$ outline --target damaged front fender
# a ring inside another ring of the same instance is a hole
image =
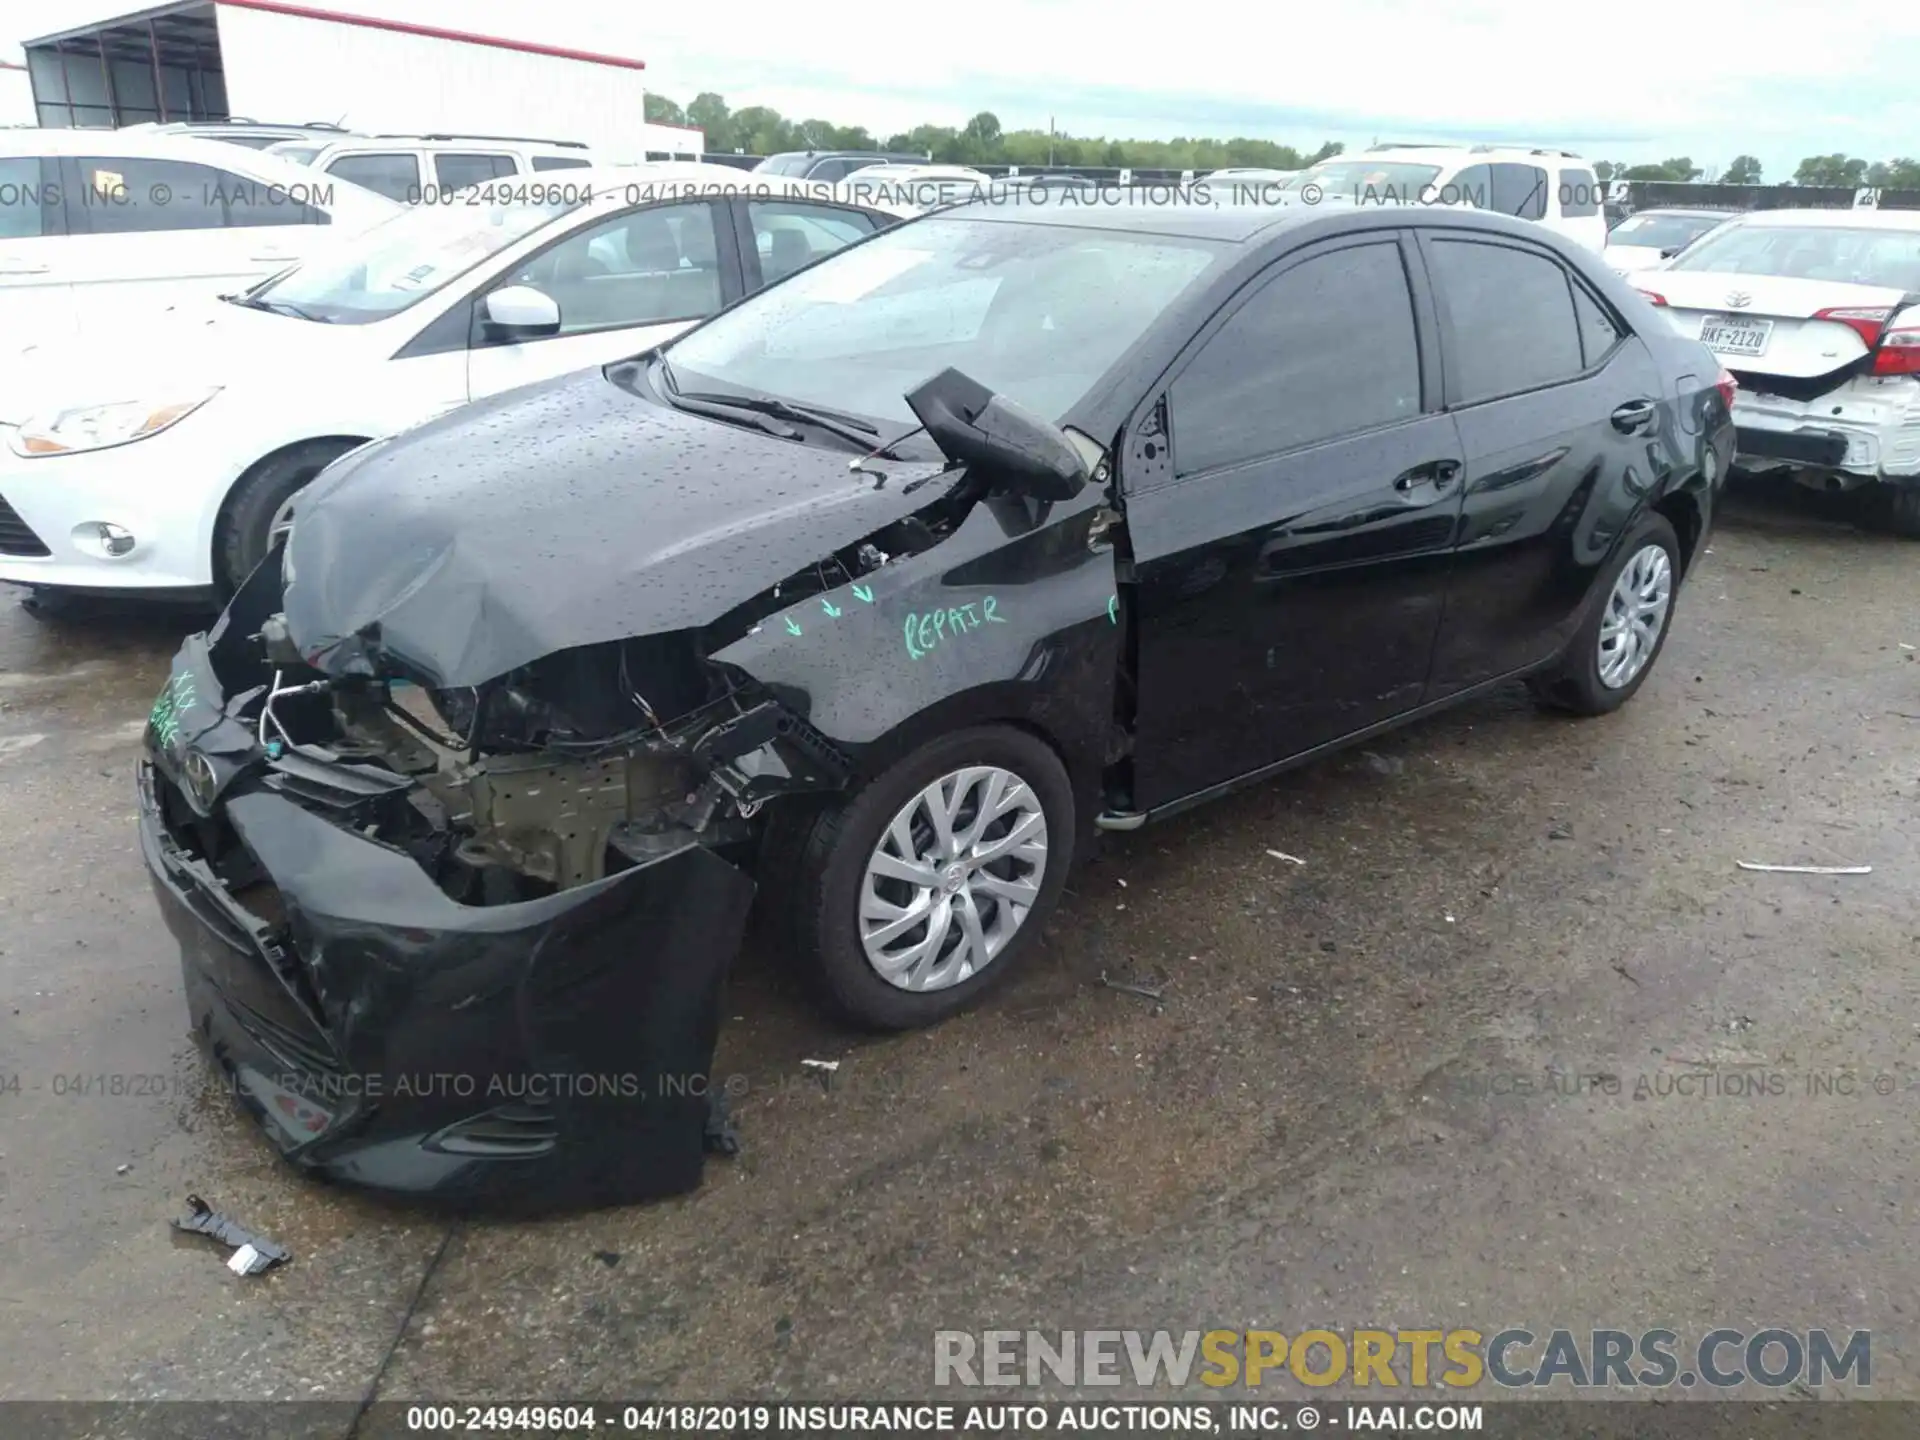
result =
[[[1092,797],[1114,736],[1115,692],[1123,644],[1111,511],[1101,490],[1091,486],[1073,501],[1058,504],[998,496],[975,504],[951,535],[932,548],[891,562],[853,582],[778,609],[712,659],[747,676],[841,751],[858,755],[869,772],[923,736],[963,724],[1010,720],[1026,722],[1049,736],[1063,754],[1083,799]]]

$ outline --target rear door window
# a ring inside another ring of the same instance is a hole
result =
[[[1493,209],[1490,167],[1486,164],[1474,164],[1460,171],[1452,180],[1441,186],[1437,199],[1442,203],[1461,204],[1484,210]]]
[[[124,156],[80,156],[69,162],[68,174],[76,179],[63,188],[67,222],[72,233],[102,235],[223,229],[226,225],[226,187],[247,183],[219,169],[191,162]]]
[[[1491,173],[1491,208],[1497,212],[1527,219],[1541,219],[1546,215],[1548,178],[1545,170],[1534,166],[1516,163],[1494,163],[1488,167]]]
[[[867,212],[845,207],[797,202],[751,201],[747,208],[764,284],[770,284],[813,261],[873,232],[874,222]]]
[[[423,198],[418,161],[411,152],[367,152],[340,156],[327,165],[326,172],[403,204],[417,204]]]
[[[1346,247],[1314,256],[1281,272],[1234,312],[1175,381],[1171,393],[1175,474],[1180,477],[1223,468],[1412,418],[1421,412],[1419,351],[1411,296],[1398,242],[1389,240]]]
[[[1581,331],[1574,308],[1572,283],[1564,268],[1541,253],[1515,246],[1460,239],[1429,239],[1427,249],[1440,314],[1451,404],[1469,405],[1572,379],[1585,369]]]
[[[492,179],[514,175],[516,171],[515,161],[510,154],[490,153],[445,152],[433,156],[436,183],[443,195]]]

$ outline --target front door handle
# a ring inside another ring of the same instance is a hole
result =
[[[1616,430],[1625,434],[1633,434],[1647,427],[1655,417],[1656,405],[1652,400],[1636,400],[1619,406],[1611,415],[1611,423]]]
[[[48,273],[51,267],[47,264],[31,265],[18,264],[4,260],[0,260],[0,275],[36,275]]]
[[[1424,463],[1410,468],[1395,479],[1392,487],[1403,495],[1420,498],[1423,502],[1430,503],[1445,494],[1459,474],[1460,462],[1449,458]]]

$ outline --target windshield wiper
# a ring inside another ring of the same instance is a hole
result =
[[[732,395],[713,392],[681,392],[667,357],[661,355],[658,362],[669,402],[700,413],[712,413],[716,410],[747,413],[807,424],[826,431],[858,448],[859,452],[896,460],[903,458],[892,451],[892,442],[878,443],[879,428],[853,416],[768,395]],[[763,425],[776,435],[783,432]],[[784,438],[799,438],[796,434]]]
[[[764,415],[813,426],[839,438],[865,453],[871,452],[888,458],[897,459],[888,445],[876,443],[880,433],[877,427],[856,418],[771,396],[757,395],[735,396],[709,392],[675,393],[675,402],[692,401],[706,405]]]
[[[284,315],[316,323],[334,323],[332,319],[284,301],[269,301],[254,295],[232,294],[220,297],[230,303],[271,313]]]

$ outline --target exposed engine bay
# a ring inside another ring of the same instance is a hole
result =
[[[784,580],[702,629],[597,643],[549,655],[479,686],[440,688],[416,684],[401,674],[326,676],[304,661],[279,614],[265,620],[255,641],[275,678],[260,693],[254,720],[270,761],[261,783],[310,807],[334,811],[363,836],[408,851],[459,904],[505,904],[590,883],[694,836],[715,849],[752,841],[754,817],[768,801],[787,794],[837,789],[851,772],[849,758],[745,675],[707,658],[796,602],[844,587],[940,542],[971,506],[971,498],[959,491]]]

